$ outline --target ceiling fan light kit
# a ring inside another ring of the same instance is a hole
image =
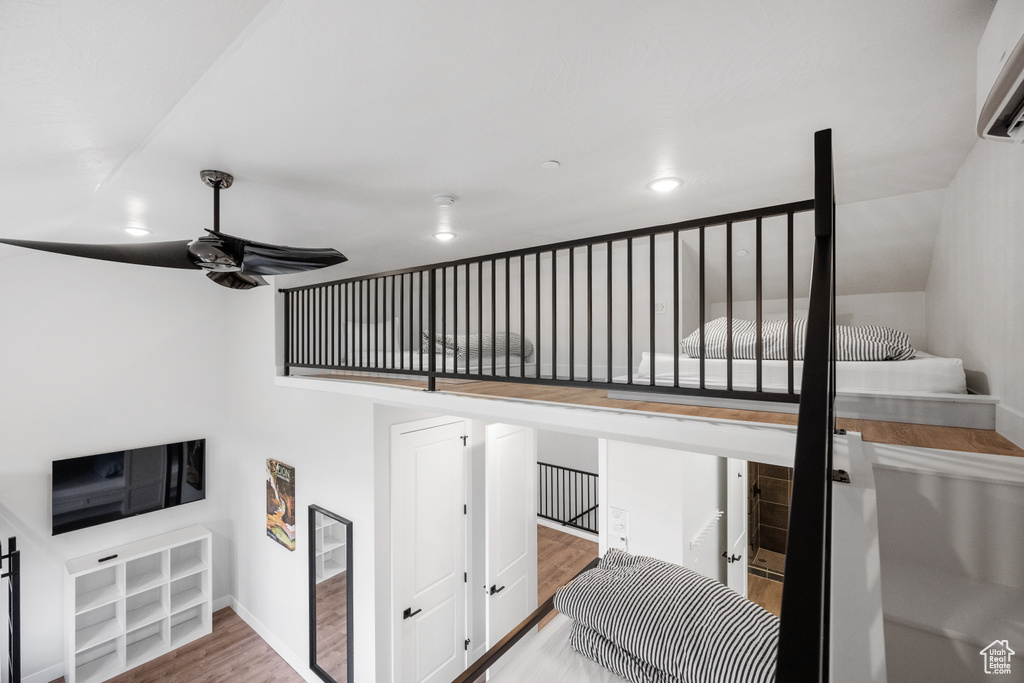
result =
[[[233,185],[233,175],[222,171],[205,170],[200,173],[201,180],[214,190],[214,221],[212,230],[207,230],[208,234],[192,240],[135,244],[119,244],[103,245],[0,239],[0,243],[48,252],[94,259],[161,267],[205,270],[208,277],[217,284],[234,289],[247,289],[268,284],[262,276],[306,272],[346,262],[348,258],[333,248],[298,248],[261,243],[225,234],[220,231],[219,192]]]

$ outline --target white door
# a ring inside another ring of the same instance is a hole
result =
[[[486,506],[487,646],[491,647],[532,613],[537,608],[537,533],[536,510],[536,442],[534,429],[494,423],[486,427]],[[498,664],[489,671],[493,674],[502,666]]]
[[[728,458],[727,473],[727,544],[726,551],[727,573],[727,585],[743,596],[747,597],[747,528],[748,524],[747,503],[747,461]]]
[[[393,608],[395,668],[394,680],[403,683],[449,683],[466,668],[466,601],[465,454],[464,436],[468,433],[464,420],[440,425],[435,419],[432,426],[417,429],[417,423],[392,427],[392,480]]]

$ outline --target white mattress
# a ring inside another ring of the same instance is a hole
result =
[[[837,361],[836,366],[836,392],[937,393],[966,394],[966,381],[961,359],[942,358],[918,351],[914,359],[902,361]],[[762,385],[764,390],[788,391],[788,361],[764,360],[762,364]],[[756,360],[733,359],[733,390],[756,390]],[[705,387],[717,389],[726,389],[727,360],[723,359],[706,359],[705,364]],[[680,355],[679,362],[679,386],[699,387],[699,359]],[[674,382],[674,357],[670,354],[656,353],[655,358],[655,384],[671,386]],[[634,383],[650,383],[650,353],[645,351],[633,379]],[[802,361],[794,361],[794,388],[799,392],[802,374]]]
[[[365,351],[360,355],[361,361],[360,366],[369,369],[384,369],[399,372],[404,370],[429,370],[429,354],[410,350],[393,353],[389,351],[376,353]],[[481,364],[480,359],[476,358],[460,359],[456,357],[443,354],[435,354],[436,372],[450,372],[466,373],[479,373]],[[493,371],[490,354],[484,354],[482,361],[482,374],[502,376],[506,376],[505,354],[501,353],[496,355]],[[516,377],[521,376],[520,356],[512,354],[509,358],[508,376]],[[528,359],[525,364],[525,376],[529,377],[535,374],[536,364]],[[373,365],[376,356],[376,366]]]
[[[567,642],[573,621],[562,614],[558,615],[524,646],[498,673],[490,677],[489,683],[557,682],[562,683],[621,683],[626,680],[573,650]]]

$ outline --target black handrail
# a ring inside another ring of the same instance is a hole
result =
[[[728,329],[732,329],[733,296],[732,235],[740,223],[756,229],[755,262],[761,264],[763,221],[775,219],[787,229],[787,312],[793,313],[794,246],[791,231],[795,215],[811,211],[814,201],[809,200],[435,264],[279,290],[284,294],[284,373],[299,369],[318,369],[421,376],[433,391],[439,378],[481,380],[789,403],[799,402],[792,378],[794,355],[786,357],[789,379],[764,388],[762,327],[758,327],[754,376],[741,382],[734,377],[733,337],[727,336],[723,378],[709,377],[704,326],[712,295],[724,295]],[[705,264],[707,230],[725,231],[727,280],[721,291],[710,292]],[[699,329],[700,349],[691,377],[680,374],[680,325]],[[699,275],[680,263],[681,233],[695,232],[693,248],[699,247]],[[635,382],[633,374],[639,362],[633,351],[649,356],[650,376]],[[760,323],[764,291],[759,267],[754,301]],[[521,352],[512,351],[515,334],[533,342],[533,358],[525,344]],[[681,290],[693,293],[685,311]],[[683,271],[695,280],[690,287],[680,278]],[[656,358],[670,353],[671,365]]]
[[[6,573],[0,573],[0,578],[8,578],[8,682],[17,683],[21,681],[21,639],[20,626],[21,622],[20,577],[20,552],[17,548],[16,538],[11,536],[8,540],[8,553],[4,554],[0,546],[0,570],[2,570],[4,560],[7,560],[8,569]]]
[[[834,230],[835,210],[831,130],[822,130],[815,134],[815,245],[794,469],[794,477],[786,555],[776,679],[788,683],[824,683],[829,679],[832,487],[835,381],[835,247]]]

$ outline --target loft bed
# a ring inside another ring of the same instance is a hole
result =
[[[425,377],[428,391],[435,391],[437,378],[498,381],[653,393],[661,399],[752,401],[799,405],[792,501],[777,655],[778,680],[817,680],[829,670],[829,624],[834,413],[835,247],[831,130],[815,133],[814,199],[404,270],[280,290],[283,313],[283,366],[286,374],[334,372]],[[724,246],[723,291],[728,321],[740,291],[734,288],[733,239],[745,230],[752,236],[755,259],[755,330],[763,328],[763,234],[773,234],[772,245],[784,245],[787,326],[792,330],[795,294],[795,227],[799,218],[813,215],[805,351],[799,390],[788,369],[786,391],[765,390],[763,338],[755,334],[754,388],[735,386],[730,379],[735,365],[732,335],[726,338],[726,387],[709,386],[702,372],[697,386],[682,386],[678,380],[678,347],[685,322],[705,321],[717,295],[706,247],[719,235]],[[540,621],[536,612],[457,680],[472,681]],[[655,372],[646,384],[632,382],[633,370],[645,350],[655,361]],[[657,383],[658,355],[666,346],[673,359],[672,386]],[[521,346],[514,348],[511,333],[521,336]]]

